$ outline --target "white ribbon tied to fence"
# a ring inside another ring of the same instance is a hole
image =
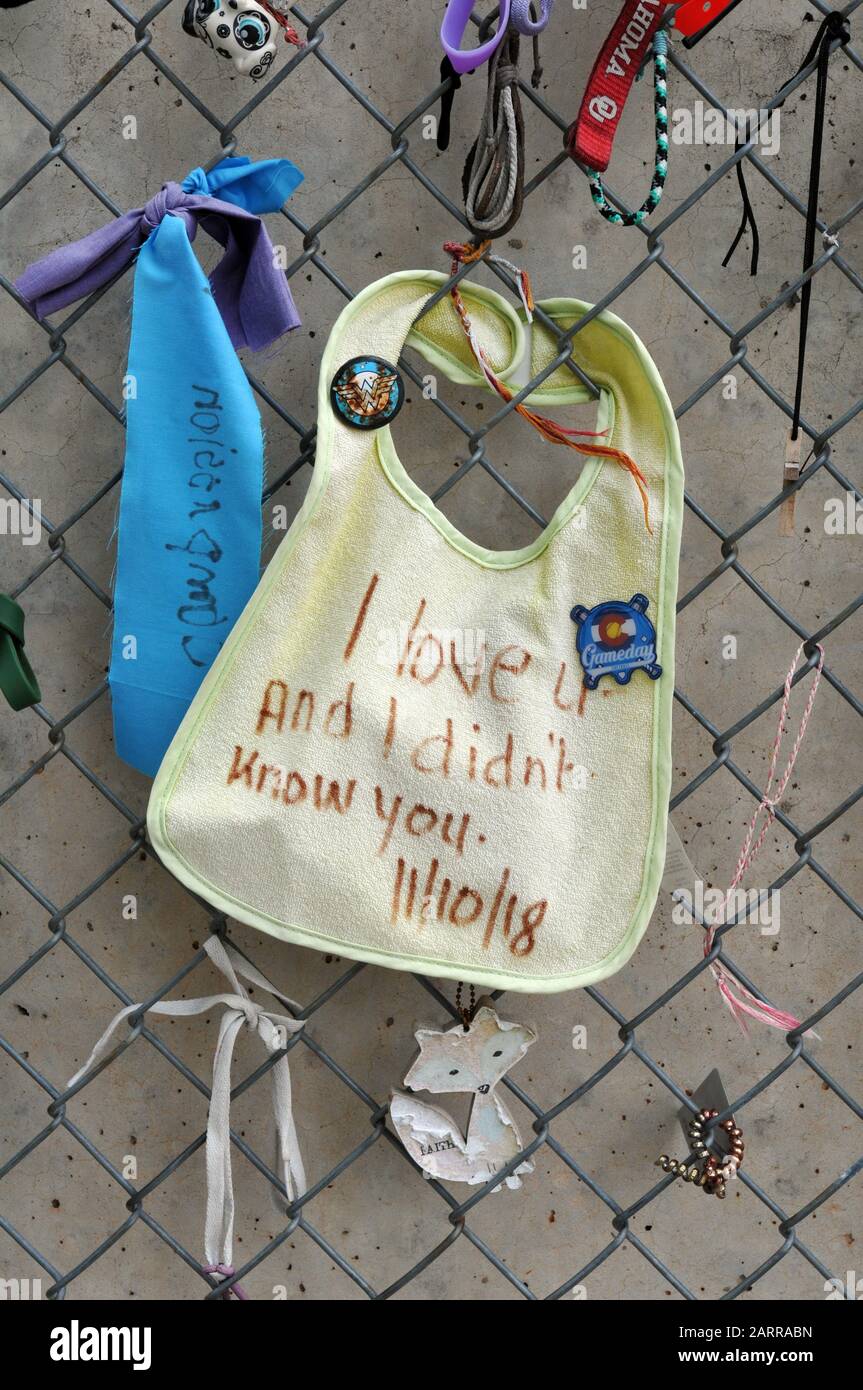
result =
[[[215,1053],[206,1139],[207,1203],[205,1230],[205,1253],[208,1271],[233,1274],[232,1257],[234,1214],[230,1131],[231,1065],[236,1038],[244,1025],[258,1034],[269,1056],[282,1052],[270,1069],[277,1152],[277,1168],[291,1202],[306,1191],[306,1181],[293,1115],[290,1069],[285,1047],[288,1036],[301,1030],[305,1022],[261,1007],[250,998],[239,976],[297,1012],[301,1007],[281,992],[228,944],[212,935],[203,946],[213,963],[227,979],[235,991],[191,1000],[158,1001],[144,1012],[177,1017],[203,1013],[220,1004],[224,1006]],[[67,1084],[71,1088],[104,1058],[118,1025],[143,1006],[133,1003],[117,1013],[85,1063]],[[237,1297],[245,1297],[236,1285]]]

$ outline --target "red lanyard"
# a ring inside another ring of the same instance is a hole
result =
[[[685,0],[675,5],[668,5],[666,0],[625,0],[620,13],[603,45],[590,76],[577,118],[567,133],[567,151],[591,170],[602,172],[607,169],[618,124],[631,88],[649,54],[654,33],[665,18],[682,37],[685,47],[691,48],[734,9],[742,0]]]
[[[626,0],[598,55],[583,96],[578,116],[566,135],[569,154],[592,170],[601,172],[607,169],[618,124],[631,88],[650,50],[654,35],[667,7],[666,0]]]

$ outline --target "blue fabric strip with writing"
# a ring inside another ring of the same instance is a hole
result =
[[[119,756],[144,773],[153,775],[203,677],[255,587],[259,576],[263,450],[261,423],[254,397],[181,219],[167,215],[140,249],[136,267],[127,386],[127,441],[120,509],[114,626],[110,671],[116,748]]]

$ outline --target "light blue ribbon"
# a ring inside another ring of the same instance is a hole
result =
[[[139,770],[153,776],[201,681],[259,580],[264,437],[256,403],[207,279],[194,254],[182,218],[166,214],[141,248],[136,264],[128,372],[127,441],[120,507],[113,639],[109,674],[117,754]],[[206,175],[198,169],[184,182],[183,191],[217,197],[253,213],[278,208],[302,176],[297,170],[273,186],[247,176],[237,184],[233,160]]]
[[[27,267],[15,286],[40,319],[91,294],[136,261],[126,394],[127,440],[119,513],[118,552],[110,671],[116,749],[121,758],[152,776],[200,683],[256,585],[259,576],[263,442],[259,413],[235,349],[264,347],[301,322],[260,213],[279,210],[304,176],[290,161],[227,158],[211,171],[195,168],[181,185],[170,181],[151,201]],[[225,251],[207,279],[190,246],[200,225]]]

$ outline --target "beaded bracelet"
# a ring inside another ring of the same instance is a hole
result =
[[[718,1116],[718,1110],[704,1108],[690,1120],[688,1128],[691,1149],[702,1166],[692,1165],[672,1159],[663,1153],[655,1162],[665,1171],[683,1177],[685,1181],[701,1186],[707,1195],[714,1195],[723,1200],[726,1195],[726,1182],[735,1177],[743,1161],[744,1147],[741,1130],[730,1117],[718,1126],[725,1131],[730,1142],[730,1151],[724,1161],[708,1151],[704,1138],[704,1125]]]
[[[593,201],[598,211],[612,224],[626,226],[639,225],[653,212],[661,199],[667,174],[668,137],[667,97],[666,77],[667,73],[667,36],[663,28],[656,32],[653,43],[654,65],[654,97],[656,140],[655,169],[650,191],[642,206],[632,213],[621,213],[608,202],[605,196],[602,180],[598,172],[588,171],[588,179]]]

